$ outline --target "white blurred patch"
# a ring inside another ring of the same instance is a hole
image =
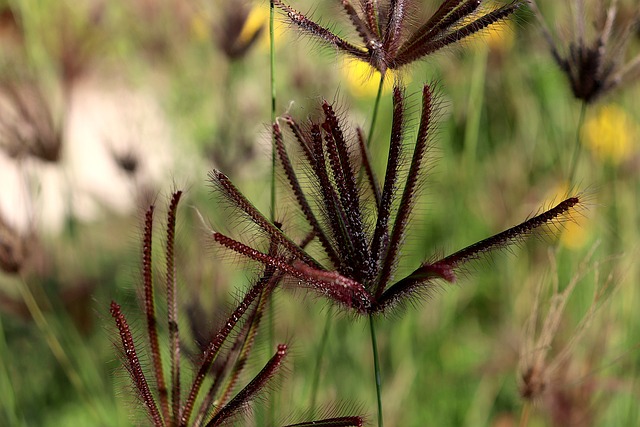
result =
[[[106,83],[88,78],[77,83],[72,90],[63,140],[62,157],[59,163],[45,163],[38,159],[28,158],[17,161],[8,157],[0,149],[0,210],[10,223],[23,232],[34,227],[47,232],[60,232],[69,214],[82,221],[91,221],[115,214],[126,214],[135,210],[138,190],[147,189],[157,193],[169,191],[173,181],[185,186],[194,176],[203,177],[205,167],[197,167],[199,161],[192,148],[184,145],[176,145],[174,131],[156,99],[149,93],[117,83]],[[137,159],[137,167],[134,174],[127,174],[117,163],[115,156],[130,156]],[[179,163],[190,167],[180,167]],[[180,171],[191,174],[187,176]]]

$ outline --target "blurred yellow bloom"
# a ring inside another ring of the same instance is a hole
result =
[[[583,215],[576,215],[564,224],[564,229],[560,236],[560,241],[561,245],[571,250],[577,250],[585,246],[589,239],[590,232],[589,227],[590,229],[589,219]]]
[[[264,28],[257,45],[259,49],[269,50],[269,23],[270,11],[268,2],[265,2],[260,5],[252,7],[239,37],[240,42],[248,42],[252,36],[261,26]],[[284,33],[282,26],[278,24],[276,15],[276,21],[274,27],[274,42],[276,46],[281,39]]]
[[[260,49],[269,50],[269,17],[270,13],[269,6],[269,2],[262,5],[252,7],[239,35],[237,41],[239,45],[249,43],[254,34],[262,27],[263,29],[257,44]],[[207,18],[204,14],[195,14],[191,21],[191,31],[194,38],[199,41],[205,42],[211,39],[211,26]],[[275,22],[274,34],[276,46],[284,33],[283,29]]]
[[[252,7],[238,38],[241,44],[248,43],[253,35],[262,27],[264,28],[263,33],[261,37],[260,44],[263,44],[265,39],[267,40],[267,48],[268,46],[269,11],[268,6],[261,5],[263,6],[256,6]]]
[[[583,247],[588,243],[591,232],[591,220],[583,213],[576,213],[562,223],[562,228],[560,229],[559,242],[562,246],[570,250],[577,250]],[[567,195],[571,195],[568,184],[566,182],[557,184],[549,193],[547,200],[551,200],[551,205],[560,200],[566,199]]]
[[[508,25],[503,22],[499,22],[488,28],[486,28],[481,31],[470,36],[469,41],[472,47],[479,43],[488,47],[490,51],[502,52],[506,52],[513,46],[515,37],[514,33]]]
[[[200,42],[205,42],[210,40],[211,35],[210,26],[206,18],[201,14],[195,14],[191,20],[191,32],[194,39]]]
[[[638,126],[625,110],[613,104],[609,104],[599,108],[594,116],[590,117],[585,123],[583,131],[583,140],[585,145],[591,150],[595,157],[602,161],[607,161],[617,165],[630,155],[633,149],[633,141],[636,141],[638,136]]]
[[[349,58],[345,58],[341,70],[350,92],[355,96],[361,98],[376,97],[380,80],[380,72],[372,67],[367,63],[359,60]],[[383,93],[389,93],[393,86],[395,72],[388,70],[385,77],[385,82],[383,88]],[[409,82],[408,78],[404,78],[405,83]]]

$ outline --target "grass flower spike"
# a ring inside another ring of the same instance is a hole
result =
[[[192,384],[184,391],[181,370],[182,341],[179,333],[174,250],[176,215],[181,192],[175,192],[172,198],[168,214],[166,241],[166,286],[167,324],[169,347],[169,381],[165,377],[165,365],[162,360],[158,322],[156,315],[156,301],[154,281],[152,275],[152,232],[154,209],[153,205],[147,210],[144,223],[142,264],[143,268],[144,302],[143,309],[146,320],[146,331],[149,344],[148,355],[150,359],[151,382],[141,361],[140,348],[134,339],[128,321],[117,302],[111,302],[110,311],[119,332],[120,344],[125,366],[131,377],[135,391],[145,409],[148,420],[155,426],[219,426],[235,420],[244,413],[250,402],[264,390],[270,380],[280,371],[288,350],[287,344],[279,344],[275,353],[259,372],[238,392],[236,387],[251,352],[268,297],[280,279],[272,266],[265,268],[263,276],[253,284],[221,327],[212,337],[196,364]],[[343,426],[361,426],[363,421],[361,417],[345,416],[296,425]]]
[[[445,0],[432,16],[415,30],[409,26],[412,10],[410,0],[392,0],[385,2],[370,0],[359,1],[358,9],[348,0],[341,0],[341,4],[350,22],[361,39],[356,42],[347,41],[332,31],[279,0],[273,1],[286,14],[290,23],[304,33],[336,48],[351,57],[368,63],[383,75],[389,69],[397,69],[420,59],[480,31],[485,28],[508,17],[521,5],[521,1],[513,1],[501,7],[491,9],[483,8],[483,0]]]
[[[361,314],[375,314],[429,292],[438,278],[453,282],[459,267],[485,253],[522,240],[537,228],[554,225],[568,218],[582,204],[578,197],[569,198],[548,211],[533,217],[521,224],[436,261],[426,261],[406,277],[395,280],[394,275],[401,256],[401,247],[409,228],[411,214],[425,170],[425,159],[432,130],[432,118],[435,107],[431,87],[426,85],[423,90],[420,123],[409,164],[405,164],[409,156],[405,151],[406,116],[404,95],[401,89],[395,87],[392,130],[385,177],[382,183],[377,180],[370,164],[363,134],[360,130],[351,142],[333,107],[325,101],[322,105],[324,120],[303,125],[288,116],[283,117],[297,144],[297,154],[303,164],[299,169],[294,166],[278,122],[273,126],[278,156],[293,194],[310,229],[310,236],[314,236],[326,256],[326,262],[318,261],[298,246],[279,228],[270,223],[231,183],[221,172],[215,171],[210,176],[218,192],[245,217],[255,224],[278,248],[276,256],[262,252],[217,232],[212,233],[214,240],[223,246],[262,264],[274,268],[305,286],[335,301],[340,305]],[[311,188],[305,191],[304,182]]]

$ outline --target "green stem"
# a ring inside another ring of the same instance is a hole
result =
[[[367,136],[367,147],[370,147],[373,137],[373,133],[375,129],[380,102],[383,89],[384,83],[385,74],[381,74],[379,85],[375,102],[372,116],[372,120],[369,132]]]
[[[473,59],[473,69],[467,109],[467,118],[464,139],[464,148],[463,159],[465,166],[462,171],[469,171],[470,168],[475,167],[476,162],[477,148],[479,139],[480,125],[484,104],[483,100],[485,92],[485,88],[488,48],[485,46],[476,52]]]
[[[527,401],[525,401],[521,414],[520,422],[519,426],[522,427],[527,427],[529,423],[530,414],[531,408],[531,404]]]
[[[3,398],[3,412],[9,424],[14,426],[23,425],[19,423],[18,407],[16,403],[16,397],[14,387],[12,381],[16,375],[11,373],[11,362],[10,357],[12,356],[9,352],[2,322],[2,316],[0,316],[0,386]]]
[[[317,395],[323,358],[331,327],[333,316],[333,311],[330,307],[325,318],[325,323],[321,340],[317,355],[312,382],[310,409],[310,418],[314,418],[317,400]]]
[[[374,321],[374,317],[370,313],[369,318],[371,336],[371,340],[374,362],[374,370],[376,387],[377,397],[378,419],[378,427],[383,427],[383,412],[382,408],[381,385],[381,376],[379,359],[376,335]]]
[[[582,144],[581,139],[582,129],[586,113],[587,104],[586,102],[582,102],[577,128],[576,135],[575,145],[573,154],[571,164],[568,180],[569,189],[574,186],[575,173],[576,175],[578,161],[581,153]]]
[[[270,67],[270,82],[271,102],[270,111],[271,124],[275,123],[276,117],[276,94],[275,71],[275,44],[274,21],[274,1],[270,0],[269,27]],[[274,224],[276,213],[276,159],[275,138],[272,131],[271,136],[272,147],[271,154],[271,176],[270,189],[271,193],[270,208],[270,220]],[[270,295],[268,303],[269,309],[268,326],[269,336],[268,340],[270,349],[275,348],[275,335],[274,306],[273,295]],[[269,406],[268,417],[268,425],[274,425],[275,415],[276,397],[274,393]]]
[[[270,77],[271,99],[271,123],[273,124],[276,119],[276,96],[275,73],[275,45],[274,22],[274,4],[273,0],[270,0],[269,30],[270,46]],[[272,162],[271,175],[271,222],[275,221],[276,200],[275,177],[276,159],[275,140],[272,132],[272,154],[271,158]]]

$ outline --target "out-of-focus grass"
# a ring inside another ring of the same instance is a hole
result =
[[[612,274],[616,289],[593,321],[595,326],[605,324],[606,344],[597,360],[585,369],[583,381],[594,381],[603,411],[597,425],[635,425],[640,415],[637,410],[640,325],[637,264],[640,217],[640,146],[635,136],[621,161],[612,162],[585,148],[579,164],[576,190],[588,193],[584,239],[578,247],[557,246],[557,271],[551,271],[546,248],[555,245],[555,237],[528,243],[475,264],[456,286],[448,285],[430,299],[378,323],[386,425],[498,425],[516,425],[523,404],[518,395],[518,346],[538,283],[557,274],[563,287],[596,240],[601,242],[594,259],[616,258],[602,267],[600,281]],[[430,62],[406,70],[407,93],[417,93],[424,81],[437,81],[442,108],[423,197],[415,216],[416,229],[404,249],[407,269],[433,254],[452,251],[516,223],[547,204],[566,183],[580,107],[526,12],[497,41],[477,40],[456,51],[436,55]],[[61,255],[55,258],[57,279],[26,281],[44,312],[45,330],[29,319],[2,312],[0,344],[1,425],[124,425],[136,404],[117,391],[127,387],[121,376],[112,375],[119,363],[104,327],[108,302],[117,292],[135,287],[138,267],[136,214],[126,218],[106,218],[99,224],[81,226],[79,234],[48,237],[44,245]],[[218,18],[215,5],[193,7],[184,20],[172,20],[173,2],[158,3],[157,22],[130,5],[109,2],[104,4],[107,24],[95,65],[153,87],[183,138],[175,143],[197,147],[204,158],[212,145],[232,146],[236,138],[249,138],[255,151],[227,172],[264,212],[268,212],[269,141],[266,130],[269,114],[268,53],[261,43],[233,67],[210,42],[208,27]],[[277,43],[278,110],[302,117],[313,112],[319,98],[338,99],[349,119],[368,130],[374,96],[350,87],[333,52],[316,51],[313,45],[285,32]],[[350,401],[373,412],[375,395],[367,322],[340,315],[331,330],[320,383],[319,402]],[[278,392],[285,405],[277,412],[302,411],[309,405],[311,376],[326,314],[325,302],[284,291],[276,294],[276,335],[292,342],[291,372]],[[244,281],[238,265],[218,258],[218,252],[202,251],[203,230],[194,217],[179,228],[183,257],[179,255],[183,297],[187,302],[197,290],[205,298],[219,297]],[[39,42],[47,32],[56,33],[55,20],[47,24],[47,7],[42,2],[8,3],[23,15],[33,64],[52,66],[47,47]],[[74,278],[87,277],[95,283],[91,299],[78,304],[90,305],[91,325],[74,322],[60,295]],[[587,111],[586,123],[596,119],[606,104],[625,112],[628,121],[640,127],[639,85],[611,96]],[[206,188],[206,168],[193,167],[189,202],[218,224],[225,224]],[[590,304],[596,280],[591,275],[577,286],[563,321],[568,335]],[[389,126],[390,99],[384,98],[372,150],[375,166],[382,174]],[[52,351],[50,337],[55,337],[82,384],[79,389]],[[19,299],[20,281],[1,276],[1,289]],[[587,335],[574,349],[577,355],[589,352],[598,338]],[[296,221],[292,207],[281,198],[280,220]],[[543,413],[535,410],[530,425],[547,425]],[[321,2],[317,14],[334,17],[336,10]],[[221,128],[231,123],[224,141],[216,138]],[[232,79],[233,93],[224,90]]]

